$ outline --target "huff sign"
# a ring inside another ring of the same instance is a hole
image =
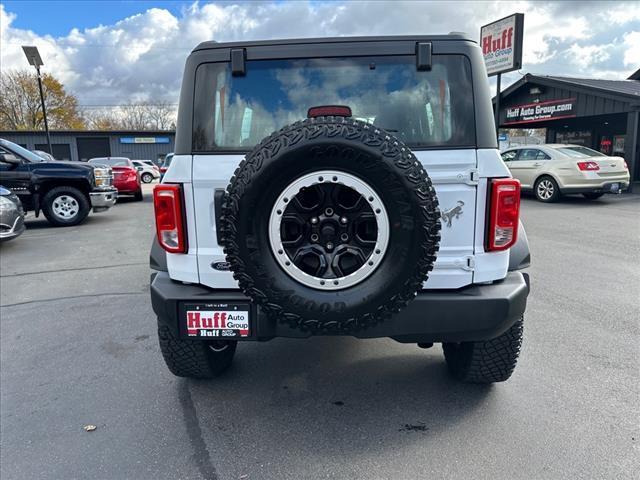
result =
[[[482,50],[488,75],[490,76],[519,69],[522,62],[522,44],[523,34],[524,14],[514,14],[510,16],[481,27],[481,34],[480,43]]]

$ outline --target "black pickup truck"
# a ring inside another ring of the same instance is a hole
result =
[[[49,222],[55,226],[72,226],[81,223],[92,209],[96,212],[107,210],[116,203],[117,191],[112,185],[113,175],[109,167],[99,167],[77,162],[48,161],[14,143],[0,138],[0,184],[17,194],[26,211],[33,211],[37,218],[42,211]]]

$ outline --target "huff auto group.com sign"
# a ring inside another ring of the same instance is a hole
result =
[[[480,43],[483,53],[487,72],[489,76],[516,70],[521,67],[522,59],[522,42],[523,34],[524,14],[514,14],[482,27]]]
[[[568,99],[555,100],[507,107],[506,112],[506,118],[502,125],[511,125],[538,122],[548,120],[555,120],[563,118],[576,117],[576,98],[570,98]]]

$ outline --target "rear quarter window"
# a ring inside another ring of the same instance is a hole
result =
[[[362,57],[248,61],[245,76],[232,76],[228,63],[202,63],[196,71],[192,147],[194,152],[214,152],[218,150],[249,151],[265,137],[286,125],[305,118],[309,107],[327,105],[345,105],[351,108],[353,117],[380,127],[394,134],[412,148],[471,147],[475,145],[475,123],[470,60],[462,55],[434,55],[431,71],[416,70],[415,56]]]

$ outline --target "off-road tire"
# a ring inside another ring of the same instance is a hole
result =
[[[520,352],[523,335],[523,319],[521,318],[508,330],[497,338],[486,341],[455,343],[444,343],[443,348],[445,359],[450,372],[457,379],[467,383],[490,383],[506,381],[513,374]]]
[[[402,142],[380,128],[354,119],[328,116],[307,119],[288,126],[266,138],[250,152],[240,164],[229,183],[223,203],[220,234],[227,260],[242,291],[258,303],[271,320],[285,324],[292,328],[316,334],[349,333],[375,325],[405,307],[422,287],[435,263],[440,235],[440,213],[434,188],[423,166]],[[270,247],[268,235],[270,213],[278,195],[295,179],[312,172],[331,169],[355,175],[365,181],[377,192],[386,208],[392,228],[388,247],[383,259],[372,274],[359,283],[339,291],[325,291],[306,286],[290,277],[278,264]]]
[[[147,184],[152,182],[154,178],[152,174],[148,173],[143,173],[141,176],[141,180],[143,183],[147,183]]]
[[[159,325],[158,332],[160,348],[167,367],[175,376],[205,379],[217,377],[231,366],[238,342],[232,341],[227,342],[223,351],[215,351],[210,348],[215,342],[191,340],[187,340],[175,337],[167,326]]]
[[[560,191],[559,187],[556,181],[551,177],[546,175],[537,179],[535,183],[533,193],[537,200],[546,203],[552,203],[558,201],[562,195]],[[549,198],[545,198],[541,197],[538,190],[540,184],[544,181],[548,181],[552,186],[553,190],[553,194]]]
[[[587,193],[584,193],[582,194],[585,199],[590,200],[595,200],[600,198],[605,194],[603,193],[596,193],[591,192]]]
[[[63,186],[53,188],[46,193],[42,199],[42,209],[45,216],[50,224],[57,227],[74,226],[83,222],[90,212],[91,208],[90,201],[84,193],[75,187]],[[66,220],[59,217],[53,212],[53,203],[55,199],[62,195],[67,195],[73,197],[79,205],[79,211],[73,218]]]
[[[134,200],[137,201],[143,201],[143,194],[141,189],[134,194]]]

